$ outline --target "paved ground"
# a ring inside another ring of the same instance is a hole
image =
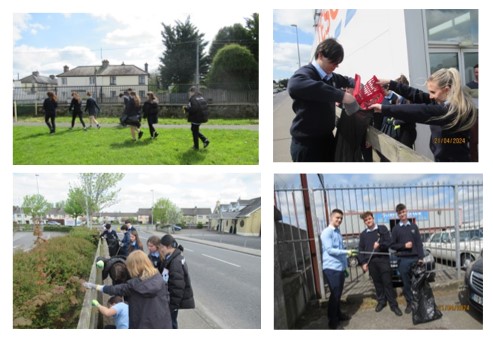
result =
[[[201,125],[201,128],[206,129],[217,129],[240,130],[246,130],[259,131],[259,125],[214,125],[205,123]],[[169,125],[157,124],[153,127],[160,129],[190,129],[190,124]],[[41,122],[30,122],[18,121],[13,123],[14,126],[45,126],[45,123]],[[117,128],[120,126],[116,123],[112,123],[108,124],[101,124],[101,128]],[[56,122],[57,128],[62,127],[68,128],[71,124],[67,122]],[[82,127],[79,121],[76,122],[74,129]],[[147,122],[143,121],[142,126],[143,128],[147,128]],[[85,120],[86,126],[89,126],[88,120]],[[121,127],[123,129],[127,127]]]
[[[343,330],[365,330],[374,329],[378,330],[423,329],[458,329],[483,330],[482,315],[473,309],[465,303],[461,304],[459,297],[464,292],[460,281],[444,283],[432,283],[433,292],[436,303],[443,315],[440,319],[431,322],[414,325],[412,319],[412,314],[404,314],[405,302],[403,296],[399,294],[398,301],[404,316],[397,317],[388,306],[378,313],[375,312],[376,301],[373,297],[373,290],[371,289],[363,293],[350,293],[343,296],[342,311],[353,317],[348,321],[341,324]],[[295,329],[312,330],[328,330],[326,302],[321,302],[307,308],[304,314],[297,323]],[[401,289],[397,288],[400,294]]]

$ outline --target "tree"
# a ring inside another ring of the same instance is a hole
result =
[[[86,208],[86,201],[84,191],[81,187],[70,187],[67,200],[65,204],[64,211],[71,216],[77,221],[78,216],[83,215]]]
[[[160,66],[161,84],[164,88],[170,85],[179,85],[180,92],[187,91],[190,84],[195,83],[196,79],[197,44],[198,44],[199,68],[199,77],[204,79],[209,67],[208,59],[205,55],[205,48],[208,43],[203,41],[204,34],[199,32],[197,28],[190,22],[190,16],[184,23],[175,20],[176,26],[162,24],[163,30],[161,33],[165,50],[160,58]]]
[[[84,196],[86,213],[88,222],[86,223],[89,225],[92,215],[116,203],[117,201],[117,196],[120,189],[113,190],[117,183],[124,178],[124,174],[116,173],[83,173],[79,175],[80,183],[80,188],[82,189]]]
[[[259,14],[257,13],[253,13],[251,18],[246,19],[246,28],[253,42],[253,43],[250,44],[249,48],[258,64],[259,58],[259,46],[258,48],[259,40]]]
[[[154,219],[162,225],[168,225],[181,223],[182,218],[183,216],[180,208],[179,208],[170,200],[166,198],[161,198],[154,204],[153,209]]]
[[[250,43],[252,42],[249,34],[248,30],[238,23],[231,26],[224,27],[219,30],[210,46],[209,54],[210,60],[213,60],[218,50],[229,44],[235,43],[249,48]]]
[[[224,47],[218,51],[212,63],[211,69],[208,75],[208,85],[212,88],[231,89],[236,90],[257,88],[258,84],[258,65],[249,49],[243,46],[236,44],[231,44]]]
[[[21,207],[24,213],[31,216],[33,218],[40,218],[46,215],[47,211],[51,208],[51,204],[40,194],[30,195],[24,196],[23,203]]]
[[[259,41],[258,36],[258,13],[254,13],[251,18],[246,19],[246,25],[245,27],[238,23],[231,26],[227,26],[220,29],[216,35],[211,45],[209,52],[209,56],[210,60],[213,60],[218,50],[229,44],[235,43],[247,47],[251,52],[258,64],[258,45]]]

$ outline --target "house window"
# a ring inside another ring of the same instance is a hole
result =
[[[240,223],[240,227],[243,227],[245,223],[244,224],[244,220],[241,220]]]
[[[90,85],[94,85],[96,82],[96,78],[95,76],[91,76],[90,78],[89,76],[89,83]]]
[[[141,90],[139,92],[139,96],[142,98],[144,98],[146,95],[145,91]]]
[[[116,76],[111,76],[110,79],[110,85],[116,85]]]
[[[117,96],[116,94],[116,91],[112,91],[110,92],[111,98],[113,98]]]
[[[62,78],[62,85],[67,85],[67,78]]]
[[[139,75],[139,85],[145,85],[145,76],[143,75]]]

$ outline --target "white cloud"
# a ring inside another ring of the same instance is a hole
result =
[[[289,78],[298,68],[298,58],[297,43],[282,42],[284,43],[274,43],[273,60],[273,66],[275,71],[274,78],[275,80],[279,80],[283,78]],[[311,51],[311,46],[309,45],[299,44],[300,54],[300,58],[302,66],[308,63],[310,59]]]
[[[280,10],[275,10],[273,18],[274,18],[274,23],[281,25],[289,26],[293,24],[297,25],[299,30],[303,31],[307,33],[313,33],[314,31],[313,25],[314,23],[313,19],[314,11],[313,9],[295,9],[297,10],[289,9],[284,9]]]

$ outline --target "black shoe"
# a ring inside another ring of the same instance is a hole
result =
[[[411,304],[407,304],[405,311],[406,314],[408,314],[412,312],[412,308]]]
[[[98,123],[97,127],[99,130],[101,128],[99,124]]]
[[[342,321],[349,321],[351,318],[352,317],[346,314],[342,313],[339,316],[339,320]]]
[[[395,313],[398,316],[402,316],[402,313],[398,306],[394,306],[396,307],[391,307],[391,311]]]
[[[156,139],[157,138],[159,134],[156,132],[154,132],[153,138]]]
[[[139,131],[138,135],[138,139],[141,139],[143,135],[143,131]]]
[[[208,139],[203,142],[204,144],[204,148],[207,148],[210,142]]]
[[[387,304],[383,304],[379,303],[379,305],[378,303],[375,309],[376,312],[379,312],[383,310],[384,307],[385,309],[386,305]]]

